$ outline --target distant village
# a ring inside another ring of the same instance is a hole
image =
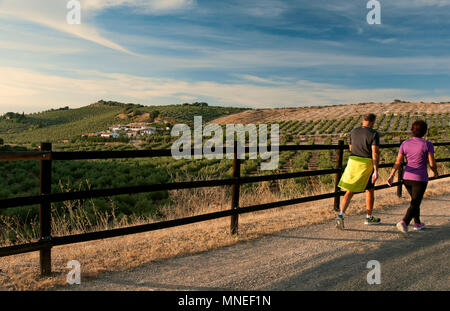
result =
[[[81,136],[85,137],[89,137],[116,138],[126,137],[131,138],[136,138],[145,136],[149,136],[159,132],[169,131],[170,129],[168,121],[164,120],[156,120],[152,123],[144,122],[132,123],[124,125],[114,125],[110,127],[105,131],[90,133]]]

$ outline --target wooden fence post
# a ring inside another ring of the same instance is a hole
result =
[[[402,197],[403,178],[403,176],[404,162],[402,162],[398,170],[397,181],[401,183],[397,186],[397,195],[398,197]],[[400,141],[400,146],[403,142],[404,141]]]
[[[41,241],[46,241],[51,239],[51,203],[45,201],[40,204],[39,214],[40,228],[39,233],[39,237]],[[52,164],[51,160],[40,160],[40,195],[47,195],[51,193],[51,182]],[[40,250],[40,268],[41,276],[49,276],[51,273],[51,247],[46,247],[41,249]],[[52,148],[52,143],[41,143],[41,152],[51,152]],[[46,155],[44,153],[43,157],[50,157],[50,154]]]
[[[240,186],[239,182],[240,174],[240,165],[241,163],[238,157],[237,142],[235,139],[234,146],[233,171],[233,178],[237,181],[232,186],[232,200],[231,209],[233,210],[239,208],[239,204]],[[238,232],[238,224],[239,216],[240,215],[236,214],[231,216],[230,233],[235,236]]]
[[[397,180],[400,184],[397,187],[397,195],[399,198],[402,197],[403,178],[403,176],[404,162],[402,162],[399,167],[398,171]],[[400,145],[401,145],[403,141],[400,141]]]
[[[337,149],[336,169],[339,169],[339,172],[336,174],[335,179],[335,186],[334,193],[335,191],[334,204],[334,210],[336,211],[340,211],[340,197],[339,192],[340,194],[340,189],[338,186],[340,180],[342,176],[343,164],[344,141],[339,139],[338,143],[339,149]]]

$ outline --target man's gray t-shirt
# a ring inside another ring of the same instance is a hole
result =
[[[362,126],[352,130],[349,136],[349,143],[352,147],[351,151],[351,155],[368,158],[372,158],[372,146],[379,146],[380,142],[379,133],[375,130],[369,127]]]

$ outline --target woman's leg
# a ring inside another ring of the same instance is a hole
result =
[[[413,202],[411,199],[411,202],[409,207],[408,208],[404,217],[403,220],[406,224],[408,226],[414,216],[414,209]],[[407,180],[405,180],[404,183],[404,185],[411,197],[411,198],[412,200],[413,196],[413,187],[411,181]]]
[[[409,193],[411,197],[411,202],[409,207],[403,220],[405,221],[406,225],[410,225],[409,224],[413,218],[416,223],[420,223],[420,205],[424,194],[427,187],[427,182],[404,180],[405,186]]]
[[[427,182],[419,182],[417,183],[416,192],[416,201],[417,207],[413,216],[414,222],[419,224],[421,223],[420,218],[420,206],[423,199],[423,197],[427,187]]]

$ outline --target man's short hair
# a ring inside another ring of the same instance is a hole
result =
[[[367,113],[369,114],[365,114],[363,117],[363,119],[364,121],[375,122],[376,118],[376,115],[372,113]]]

